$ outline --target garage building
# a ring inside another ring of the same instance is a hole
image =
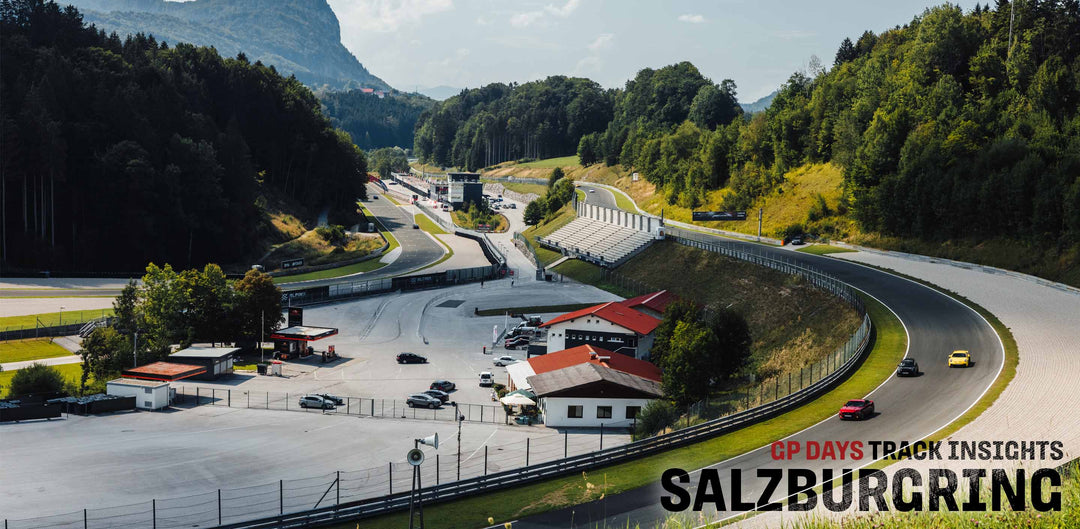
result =
[[[233,360],[240,353],[241,349],[232,347],[193,346],[169,355],[169,360],[179,363],[195,365],[207,368],[206,372],[192,377],[193,379],[212,380],[233,373]]]
[[[107,382],[107,394],[125,397],[135,397],[135,408],[153,410],[165,408],[171,404],[173,393],[168,382],[150,380],[130,379],[118,379]]]

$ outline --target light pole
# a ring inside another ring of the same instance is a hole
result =
[[[455,410],[455,419],[457,423],[457,461],[456,478],[459,482],[461,478],[460,472],[461,464],[461,428],[463,416],[460,414],[458,404],[455,400],[452,404]]]

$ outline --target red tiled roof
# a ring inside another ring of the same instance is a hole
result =
[[[646,307],[662,314],[667,306],[671,303],[676,300],[676,296],[667,290],[659,291],[628,299],[619,303],[625,306],[631,308],[642,306]]]
[[[533,357],[528,360],[535,374],[540,374],[582,364],[590,363],[658,382],[662,380],[662,374],[660,369],[652,363],[621,354],[617,354],[591,345],[583,345],[564,350]],[[602,362],[598,357],[610,357]],[[595,357],[590,353],[596,353]]]
[[[659,324],[661,320],[625,306],[617,302],[610,302],[586,308],[559,316],[541,325],[543,328],[559,323],[574,320],[588,316],[594,316],[610,322],[643,335],[651,333]]]

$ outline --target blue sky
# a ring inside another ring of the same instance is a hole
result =
[[[727,77],[736,81],[740,101],[751,102],[771,92],[797,70],[805,68],[813,54],[830,67],[839,44],[846,35],[856,39],[866,28],[878,32],[907,22],[928,7],[942,3],[922,0],[880,0],[754,1],[750,0],[674,1],[554,0],[550,1],[442,0],[327,0],[341,21],[342,41],[371,72],[401,90],[445,85],[470,88],[493,82],[524,82],[558,74],[589,77],[606,87],[620,87],[639,70],[689,60],[716,83]],[[974,7],[975,1],[956,2],[967,11]]]

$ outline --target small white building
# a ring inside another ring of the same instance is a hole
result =
[[[528,377],[528,381],[539,400],[546,427],[632,427],[639,412],[650,402],[663,396],[660,382],[614,369],[598,363],[584,363]]]
[[[107,382],[107,394],[111,395],[136,398],[136,407],[140,409],[156,410],[168,407],[171,403],[172,395],[169,382],[122,378]]]

